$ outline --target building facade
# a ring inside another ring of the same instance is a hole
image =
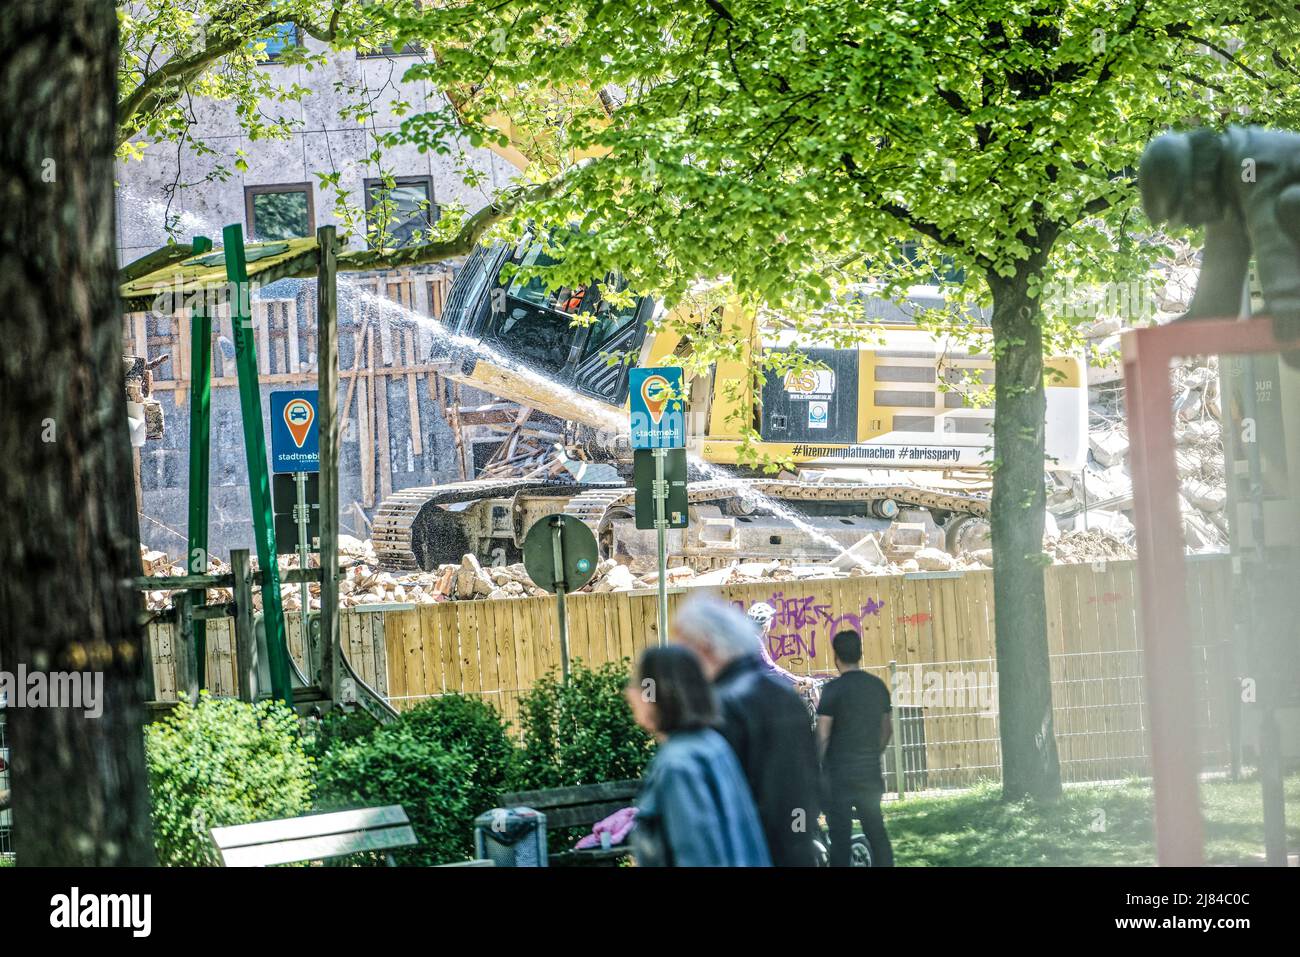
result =
[[[351,51],[330,53],[323,66],[270,62],[265,67],[276,86],[309,90],[299,102],[265,102],[264,111],[287,118],[291,135],[282,140],[252,139],[243,131],[230,102],[194,101],[192,135],[213,152],[199,155],[182,143],[147,144],[143,159],[122,161],[117,168],[118,258],[124,265],[168,243],[205,235],[219,242],[224,225],[240,223],[248,242],[311,235],[323,224],[349,230],[336,207],[335,181],[371,226],[383,225],[389,246],[414,241],[450,206],[475,212],[511,181],[515,168],[488,150],[452,143],[450,155],[379,143],[411,113],[446,109],[446,99],[423,81],[402,79],[422,54],[387,51],[367,56]],[[425,362],[438,327],[427,319],[438,315],[456,264],[339,277],[340,415],[343,428],[340,481],[343,531],[364,538],[375,507],[392,490],[461,479],[473,465],[450,422],[450,403],[483,401],[444,382]],[[125,316],[125,352],[153,361],[154,393],[164,409],[165,433],[137,450],[137,484],[142,542],[175,556],[184,555],[188,500],[190,349],[188,317],[180,313],[138,313]],[[252,547],[252,524],[229,317],[214,322],[209,551],[224,559],[232,547]],[[284,280],[253,293],[264,416],[270,391],[315,386],[315,284]],[[348,249],[367,248],[364,225],[344,238]],[[300,36],[310,51],[324,52],[324,44]],[[355,107],[367,103],[370,115],[358,118]]]

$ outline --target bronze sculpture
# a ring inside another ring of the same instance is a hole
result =
[[[1148,144],[1140,163],[1139,182],[1144,211],[1152,223],[1207,227],[1202,265],[1195,293],[1187,313],[1179,320],[1238,316],[1248,267],[1253,253],[1267,312],[1273,316],[1275,338],[1288,343],[1300,339],[1300,134],[1234,125],[1221,133],[1205,129],[1161,135]],[[1290,350],[1283,354],[1289,365],[1300,367],[1300,351]]]

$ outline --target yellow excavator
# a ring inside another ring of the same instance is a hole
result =
[[[974,397],[993,382],[993,360],[909,322],[909,311],[938,306],[920,290],[896,307],[864,293],[857,300],[872,334],[849,348],[828,348],[729,299],[707,308],[688,302],[666,317],[648,296],[623,304],[602,298],[602,290],[619,288],[618,276],[558,290],[518,267],[548,265],[543,242],[530,239],[479,247],[461,268],[448,295],[432,359],[447,378],[536,410],[565,441],[608,463],[598,467],[575,461],[562,479],[496,478],[401,490],[380,504],[371,530],[378,557],[388,567],[430,569],[473,552],[485,561],[517,561],[524,533],[534,520],[559,510],[580,516],[595,532],[603,555],[646,567],[654,561],[654,533],[636,530],[627,435],[628,367],[674,365],[690,346],[680,331],[710,324],[742,344],[739,355],[690,378],[685,387],[688,452],[695,474],[689,488],[690,524],[669,534],[669,554],[700,569],[742,561],[831,561],[873,532],[889,558],[904,557],[927,545],[957,552],[983,546],[989,501],[993,408]],[[1048,360],[1046,444],[1052,467],[1076,471],[1084,462],[1087,421],[1087,382],[1082,359],[1063,355]],[[803,352],[808,358],[797,371],[767,375],[757,390],[749,370],[762,349]],[[762,462],[786,463],[779,478],[764,474]],[[745,442],[744,424],[753,423],[759,441]]]
[[[991,475],[993,406],[974,397],[993,384],[993,359],[917,326],[916,313],[945,305],[937,289],[920,286],[903,303],[890,303],[864,290],[853,298],[854,322],[871,329],[858,345],[833,349],[726,296],[686,301],[667,316],[653,299],[608,295],[625,285],[615,273],[577,287],[551,288],[540,276],[556,246],[527,235],[518,242],[481,245],[466,259],[448,294],[432,359],[449,379],[533,409],[564,435],[563,445],[606,460],[600,467],[573,461],[561,479],[495,478],[400,490],[380,504],[371,527],[376,554],[387,567],[431,570],[471,552],[486,562],[518,561],[524,533],[539,518],[561,510],[579,516],[595,531],[602,555],[648,570],[654,564],[655,532],[635,529],[627,407],[629,366],[673,365],[692,345],[681,331],[710,326],[742,345],[738,355],[690,378],[686,385],[687,444],[692,468],[689,527],[668,532],[669,557],[701,569],[743,561],[834,561],[875,532],[875,546],[888,558],[903,558],[928,545],[955,553],[985,546]],[[1064,355],[1047,360],[1046,450],[1052,468],[1074,471],[1084,466],[1087,434],[1087,381],[1082,359]],[[750,368],[764,350],[798,351],[808,356],[795,373],[769,374],[756,389]],[[536,137],[526,140],[502,117],[494,124],[510,136],[511,145],[493,149],[523,170]],[[774,477],[760,467],[763,462],[784,462],[787,470]],[[745,425],[757,431],[758,441],[746,441]]]

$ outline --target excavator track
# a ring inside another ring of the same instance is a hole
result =
[[[899,504],[984,517],[988,517],[989,499],[982,495],[947,492],[903,485],[882,485],[839,483],[810,483],[787,480],[741,480],[727,481],[719,480],[692,482],[688,490],[688,500],[692,505],[735,498],[742,499],[746,497],[738,485],[772,499],[784,502],[843,502],[892,500]],[[598,493],[587,493],[572,499],[567,510],[576,515],[575,504],[585,512],[598,502],[606,508],[633,507],[636,490],[628,487],[614,490],[601,489]]]
[[[573,482],[550,480],[503,479],[499,480],[475,480],[438,486],[413,487],[393,493],[379,507],[371,526],[371,538],[381,567],[419,571],[413,533],[422,512],[425,508],[471,503],[486,499],[510,497],[521,492],[563,494],[584,487]]]
[[[372,538],[379,562],[386,568],[418,570],[420,566],[416,537],[421,513],[430,508],[524,495],[570,496],[563,510],[581,519],[602,540],[607,518],[613,511],[634,508],[635,490],[630,486],[587,485],[565,481],[504,480],[462,482],[436,487],[411,488],[395,493],[380,506],[372,527]],[[762,496],[782,503],[819,502],[855,502],[891,500],[900,505],[984,518],[989,514],[989,498],[981,494],[953,492],[899,484],[835,483],[763,479],[702,480],[690,484],[687,498],[691,504],[717,503],[734,499],[747,500],[752,508],[763,509]]]

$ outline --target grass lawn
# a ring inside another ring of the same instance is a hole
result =
[[[885,818],[898,866],[1086,866],[1151,865],[1155,863],[1150,782],[1136,780],[1117,785],[1068,787],[1058,804],[1040,807],[1031,803],[1002,804],[999,786],[987,785],[953,796],[911,798],[885,806]],[[1254,779],[1235,783],[1224,780],[1202,781],[1201,796],[1206,823],[1206,858],[1211,864],[1263,863],[1263,817],[1260,786]],[[1300,847],[1300,777],[1299,773],[1285,780],[1289,851]]]

